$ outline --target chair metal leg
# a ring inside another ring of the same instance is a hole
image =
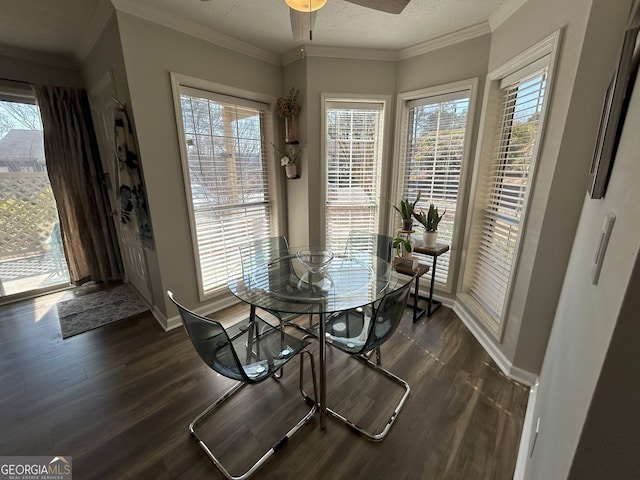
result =
[[[376,358],[376,364],[377,366],[381,366],[382,365],[381,352],[380,346],[379,346],[375,348]]]
[[[195,418],[189,425],[189,432],[214,464],[227,479],[232,480],[243,480],[248,478],[254,473],[272,456],[286,444],[289,439],[293,437],[306,423],[308,423],[318,410],[317,402],[313,401],[309,402],[303,394],[303,397],[311,404],[311,408],[304,417],[267,451],[260,458],[257,462],[244,473],[238,476],[231,475],[218,459],[214,455],[209,447],[198,435],[195,430],[196,426],[202,422],[227,400],[247,384],[243,382],[239,382],[234,385],[212,404]],[[308,350],[303,350],[300,354],[300,366],[301,370],[300,385],[301,393],[302,387],[303,353],[307,353],[310,357],[312,369],[312,374],[315,393],[316,389],[316,384],[315,367],[312,354]]]
[[[314,398],[309,397],[307,393],[304,391],[303,364],[303,358],[301,354],[300,367],[299,386],[300,392],[305,400],[309,403],[313,404],[318,405],[318,390],[314,359],[312,354],[308,351],[305,350],[300,353],[306,353],[310,356],[312,375],[313,388],[314,394]]]
[[[405,392],[382,430],[378,432],[371,433],[344,416],[327,406],[327,413],[331,416],[343,422],[351,428],[363,435],[370,440],[375,441],[381,441],[385,438],[403,406],[406,399],[410,392],[410,388],[407,382],[382,367],[378,364],[372,362],[365,356],[354,356],[364,362],[370,367],[381,373],[404,388]],[[379,351],[376,349],[377,360],[379,360]]]
[[[311,312],[309,315],[309,327],[307,328],[291,320],[287,320],[282,323],[296,328],[305,334],[307,334],[315,336],[314,332],[313,331],[313,315]]]
[[[326,343],[325,330],[326,326],[325,321],[325,313],[319,313],[319,329],[318,333],[319,343],[320,378],[319,385],[319,397],[317,397],[320,411],[320,425],[321,429],[326,429],[326,419],[327,415],[326,400]]]

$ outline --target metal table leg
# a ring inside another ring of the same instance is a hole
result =
[[[320,426],[322,430],[326,428],[327,407],[326,404],[326,340],[325,331],[326,327],[325,322],[325,313],[319,313],[319,346],[320,368],[319,391],[319,398]]]
[[[442,302],[433,299],[433,293],[435,278],[436,267],[437,261],[437,256],[434,254],[433,259],[430,287],[428,305],[427,317],[431,316],[437,309],[441,306]]]
[[[419,294],[419,284],[420,276],[416,276],[415,281],[415,289],[413,295],[414,299],[413,312],[413,321],[414,325],[426,312],[427,314],[427,309],[419,307],[418,301],[421,299],[425,301],[425,298]]]
[[[419,293],[419,277],[416,277],[415,282],[414,300],[413,311],[413,323],[416,323],[417,321],[418,299]]]

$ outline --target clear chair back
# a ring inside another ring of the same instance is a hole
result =
[[[345,255],[353,257],[379,257],[391,262],[393,247],[393,239],[388,236],[378,234],[359,232],[350,232],[345,251]]]
[[[396,330],[401,320],[406,307],[409,293],[413,282],[411,281],[400,288],[386,295],[381,301],[375,312],[369,328],[368,336],[362,351],[366,352],[384,343]]]

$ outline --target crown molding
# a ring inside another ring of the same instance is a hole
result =
[[[490,16],[489,21],[491,32],[495,31],[499,26],[503,23],[521,7],[528,1],[526,0],[508,0],[504,3]]]
[[[127,13],[152,22],[178,31],[248,56],[277,66],[281,65],[280,58],[278,55],[268,51],[196,23],[189,20],[183,19],[158,9],[152,9],[127,0],[111,0],[116,10],[122,12]]]
[[[398,59],[403,60],[463,42],[475,38],[491,33],[490,27],[488,22],[483,22],[436,38],[398,51]]]
[[[306,46],[302,45],[289,52],[282,55],[280,59],[281,66],[285,66],[295,62],[306,57]]]
[[[362,60],[395,61],[407,59],[491,33],[488,21],[477,24],[407,48],[399,50],[392,50],[357,48],[326,47],[311,45],[303,45],[281,56],[280,61],[283,66],[294,62],[305,57],[320,57]]]
[[[100,37],[109,20],[114,12],[115,11],[113,6],[109,0],[100,0],[83,36],[82,40],[74,53],[76,58],[80,63],[84,62]]]
[[[306,57],[335,58],[345,59],[358,60],[397,61],[397,51],[393,50],[358,48],[332,47],[311,45],[303,45],[280,57],[280,61],[283,66]]]
[[[492,14],[489,20],[400,50],[334,47],[310,45],[302,45],[281,56],[272,52],[209,28],[158,9],[153,9],[129,0],[110,0],[115,9],[201,39],[216,45],[277,66],[285,66],[305,57],[339,58],[357,60],[396,61],[410,58],[453,45],[491,33],[524,4],[528,0],[508,0]],[[102,2],[91,23],[97,26],[89,30],[99,32],[92,35],[80,55],[86,58],[109,18],[105,13]]]
[[[376,49],[340,47],[332,47],[309,45],[303,46],[305,56],[312,57],[324,57],[361,60],[393,61],[397,60],[397,50]]]

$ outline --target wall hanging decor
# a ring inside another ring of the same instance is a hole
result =
[[[276,111],[280,117],[283,117],[285,121],[285,144],[299,144],[295,129],[295,118],[300,112],[301,108],[297,101],[299,90],[293,87],[292,87],[286,97],[279,97],[276,102]]]
[[[618,64],[606,91],[594,153],[589,173],[588,191],[592,199],[604,198],[619,140],[629,99],[638,71],[638,66],[640,62],[640,48],[637,43],[640,29],[640,4],[637,4],[628,25],[618,59]]]

